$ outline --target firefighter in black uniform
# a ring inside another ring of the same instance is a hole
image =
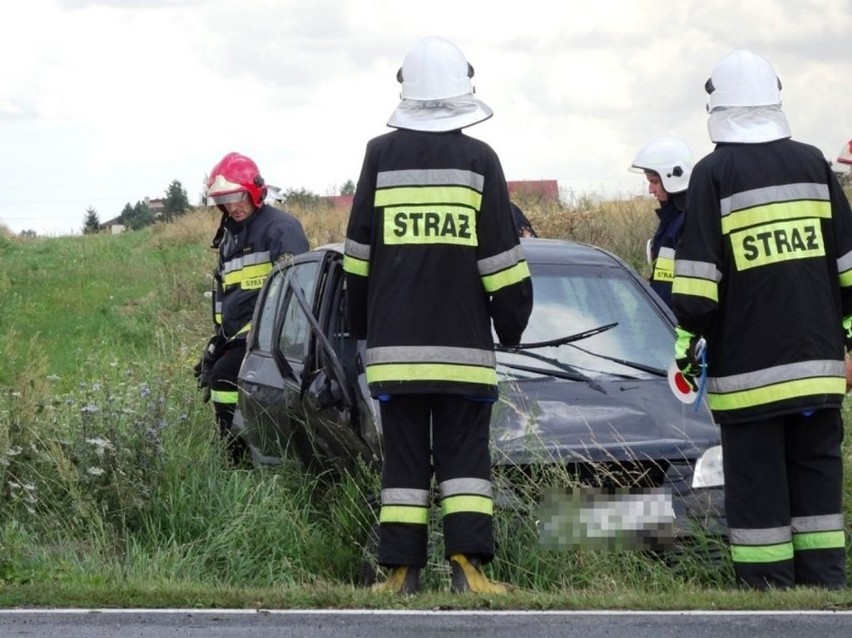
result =
[[[675,357],[682,372],[696,376],[705,364],[707,401],[721,427],[727,520],[735,574],[739,585],[759,589],[807,585],[833,589],[846,587],[844,525],[842,511],[841,405],[845,391],[844,356],[852,335],[852,215],[848,201],[820,150],[792,139],[780,99],[781,84],[768,60],[740,48],[720,60],[707,83],[710,138],[717,147],[695,165],[690,181],[685,226],[676,257],[673,303],[678,322]],[[695,352],[699,336],[706,339],[706,359]]]
[[[267,189],[254,161],[239,153],[228,153],[212,170],[209,176],[207,193],[208,201],[222,210],[222,221],[211,246],[219,251],[218,266],[214,274],[213,315],[215,330],[196,369],[200,387],[209,388],[219,433],[226,445],[233,464],[238,465],[245,459],[246,449],[232,427],[237,406],[237,378],[244,354],[256,300],[261,287],[276,261],[287,256],[308,251],[309,244],[301,224],[293,215],[264,203]]]
[[[366,375],[372,395],[380,399],[384,449],[378,563],[391,569],[389,578],[377,588],[409,594],[418,590],[420,569],[426,565],[430,491],[433,469],[440,495],[446,557],[451,565],[453,591],[500,593],[506,588],[487,579],[480,568],[494,557],[489,447],[490,413],[497,396],[496,364],[491,323],[501,344],[518,345],[532,309],[532,284],[513,220],[507,186],[497,154],[485,143],[462,134],[461,129],[489,118],[493,111],[472,94],[472,68],[456,45],[434,36],[418,42],[408,53],[396,79],[402,83],[402,99],[387,125],[397,129],[368,142],[347,230],[345,252],[348,314],[352,336],[366,340]]]
[[[685,217],[687,189],[693,165],[692,153],[682,140],[674,136],[665,135],[652,139],[638,151],[629,170],[644,173],[648,182],[648,192],[657,199],[660,205],[656,212],[659,222],[655,233],[648,245],[648,260],[651,267],[650,286],[667,305],[671,307],[671,290],[674,277],[675,250],[681,235]]]

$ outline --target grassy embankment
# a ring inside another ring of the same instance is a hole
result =
[[[30,239],[0,238],[0,332],[3,336],[0,392],[0,606],[244,607],[253,608],[358,607],[728,609],[849,607],[850,595],[807,590],[761,595],[731,590],[729,565],[717,571],[688,555],[676,569],[639,552],[547,552],[538,546],[533,522],[497,513],[499,553],[489,573],[517,587],[509,596],[496,598],[458,597],[448,594],[446,576],[438,564],[426,578],[427,592],[407,601],[354,587],[365,533],[374,521],[364,502],[378,484],[374,474],[338,479],[304,475],[291,465],[273,470],[231,471],[214,435],[211,407],[202,403],[190,370],[209,332],[208,284],[215,253],[207,248],[219,217],[215,211],[199,211],[175,223],[121,235]],[[542,237],[569,237],[602,245],[644,270],[644,242],[655,226],[651,201],[599,202],[587,198],[559,208],[520,202]],[[345,212],[298,210],[313,246],[342,238]],[[847,510],[852,504],[852,489],[847,479]]]

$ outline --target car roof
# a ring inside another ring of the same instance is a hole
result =
[[[554,264],[597,265],[606,266],[621,265],[621,261],[617,257],[603,249],[592,245],[569,240],[536,238],[522,238],[521,242],[527,262],[538,264]],[[344,250],[344,244],[339,242],[316,247],[313,251],[331,251],[343,254]]]
[[[569,240],[534,238],[523,238],[521,242],[527,262],[538,264],[552,264],[595,265],[609,266],[620,265],[618,258],[601,248],[588,244]]]

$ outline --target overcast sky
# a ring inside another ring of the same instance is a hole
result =
[[[681,135],[698,159],[710,151],[703,86],[715,62],[738,46],[769,57],[783,83],[782,99],[795,139],[816,145],[832,161],[852,134],[852,54],[852,4],[849,0],[557,1],[551,0],[135,0],[25,0],[4,5],[0,62],[0,222],[15,232],[30,228],[40,235],[79,233],[88,207],[94,207],[102,222],[118,215],[126,203],[163,196],[171,180],[180,180],[193,204],[198,202],[208,170],[227,152],[238,151],[255,159],[268,183],[324,195],[336,193],[347,180],[357,180],[366,140],[390,130],[385,125],[400,96],[395,74],[410,46],[423,36],[438,35],[454,41],[474,65],[476,94],[494,109],[494,118],[466,130],[498,151],[507,179],[557,179],[563,192],[616,198],[645,193],[644,177],[626,170],[634,154],[649,138],[662,133]]]

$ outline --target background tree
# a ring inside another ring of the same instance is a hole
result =
[[[145,202],[141,201],[137,201],[135,205],[131,207],[129,203],[126,204],[119,218],[120,223],[121,223],[131,230],[137,230],[149,225],[153,224],[156,220],[155,214]]]
[[[343,185],[340,190],[340,195],[354,195],[356,189],[355,184],[350,178]]]
[[[100,228],[100,222],[98,214],[94,208],[90,206],[86,211],[86,214],[84,219],[83,234],[93,234],[99,232]]]
[[[186,191],[179,180],[174,180],[169,186],[165,193],[165,197],[163,203],[163,219],[166,221],[171,221],[175,218],[185,213],[191,208]]]

